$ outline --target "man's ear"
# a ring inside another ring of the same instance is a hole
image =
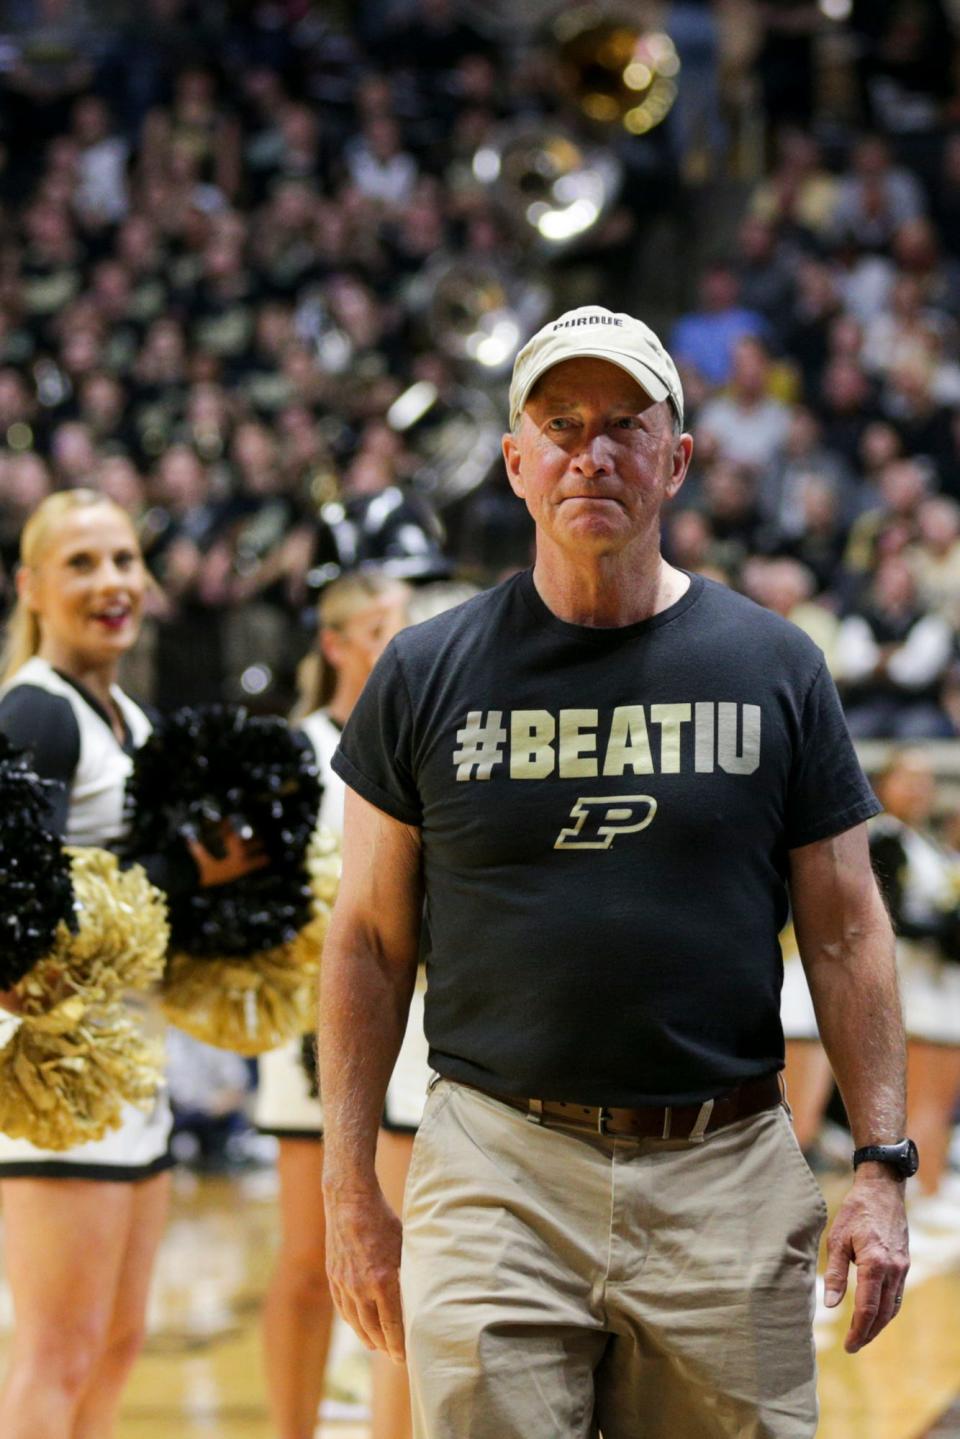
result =
[[[674,447],[672,472],[666,488],[666,497],[671,500],[679,491],[686,477],[692,457],[694,441],[690,434],[684,433],[678,437]]]
[[[512,490],[520,498],[524,498],[525,494],[521,472],[520,447],[513,433],[509,432],[503,436],[502,445],[502,450],[507,476]]]

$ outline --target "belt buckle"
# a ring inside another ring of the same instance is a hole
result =
[[[610,1134],[607,1126],[611,1117],[609,1110],[605,1105],[598,1108],[597,1127],[597,1134],[602,1137],[606,1137]]]

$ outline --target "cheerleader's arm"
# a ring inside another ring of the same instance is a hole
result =
[[[50,830],[61,839],[65,837],[70,797],[70,790],[80,757],[80,732],[74,712],[68,700],[37,686],[24,683],[15,685],[0,699],[0,731],[18,748],[24,751],[38,776],[51,782],[47,792],[49,806],[48,823]]]

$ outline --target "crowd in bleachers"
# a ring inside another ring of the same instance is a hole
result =
[[[343,511],[366,515],[373,497],[399,486],[394,509],[415,543],[397,547],[414,578],[458,570],[483,584],[527,560],[530,530],[493,464],[481,486],[441,507],[447,540],[426,508],[425,441],[479,393],[503,416],[503,374],[457,360],[431,314],[432,283],[443,267],[531,271],[512,222],[470,163],[511,121],[566,117],[549,46],[534,22],[497,32],[475,7],[446,0],[372,0],[359,6],[198,4],[153,0],[109,25],[110,5],[75,7],[25,0],[10,9],[0,56],[0,587],[9,600],[21,519],[51,487],[94,484],[134,512],[158,587],[134,688],[159,705],[227,696],[284,708],[309,635],[304,618],[330,563],[350,563],[333,531]],[[734,238],[689,275],[690,296],[665,337],[681,368],[696,447],[693,472],[667,526],[666,551],[675,562],[735,585],[808,627],[829,655],[856,736],[949,737],[960,730],[960,167],[954,33],[940,4],[909,35],[894,4],[847,7],[865,98],[847,126],[817,124],[810,6],[745,4],[741,14],[760,26],[759,64],[770,121],[770,160],[761,179],[738,188],[742,214]],[[651,282],[634,264],[649,216],[662,206],[682,238],[692,131],[689,104],[647,136],[606,135],[621,167],[620,207],[541,276],[559,302],[586,296],[619,308],[642,307]],[[674,5],[681,61],[717,72],[715,6]],[[432,395],[426,426],[398,422],[391,406],[420,381]],[[717,174],[726,116],[715,95],[698,131]],[[939,78],[917,99],[915,68],[936,52]],[[766,12],[793,9],[793,27]]]

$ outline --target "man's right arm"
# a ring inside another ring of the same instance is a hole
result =
[[[405,1355],[399,1290],[400,1222],[383,1197],[374,1173],[376,1142],[387,1085],[400,1047],[416,975],[422,907],[420,830],[393,819],[348,788],[346,796],[341,885],[322,959],[318,1040],[320,1085],[324,1114],[324,1191],[327,1220],[327,1265],[333,1296],[342,1315],[370,1349],[383,1349],[400,1362]]]

